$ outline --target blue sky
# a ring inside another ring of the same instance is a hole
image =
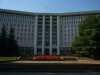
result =
[[[37,12],[48,13],[46,12],[51,13],[60,13],[69,12],[84,11],[96,10],[100,10],[100,0],[0,0],[0,8],[7,9],[17,10],[24,11],[33,12]]]

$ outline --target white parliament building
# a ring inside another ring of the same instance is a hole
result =
[[[22,52],[31,55],[60,55],[65,53],[69,53],[73,50],[72,47],[72,42],[76,39],[74,38],[78,35],[78,31],[79,25],[81,22],[81,21],[85,19],[85,17],[91,15],[100,16],[100,10],[92,11],[73,12],[65,13],[37,13],[31,12],[19,11],[4,9],[0,9],[0,33],[3,25],[4,26],[5,25],[7,33],[8,33],[11,26],[15,29],[15,38],[17,41],[19,48],[20,46],[20,51],[24,51]]]

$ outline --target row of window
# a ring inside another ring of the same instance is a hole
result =
[[[5,17],[10,18],[14,18],[18,19],[16,18],[23,19],[30,19],[32,20],[36,17],[32,16],[24,15],[16,14],[12,14],[4,13],[0,13],[0,17]]]
[[[61,28],[77,28],[79,26],[77,25],[62,25]]]
[[[61,42],[61,46],[71,46],[72,44],[72,42],[63,42],[65,43]]]
[[[61,20],[81,20],[87,16],[72,16],[70,17],[61,17]]]
[[[5,23],[1,23],[2,26],[5,26],[3,25],[8,26],[19,27],[32,28],[34,27],[34,23],[33,25],[29,25],[17,24],[13,24]]]
[[[32,36],[33,38],[34,34],[32,33],[16,33],[14,34],[18,36],[19,35],[24,37],[28,36],[28,37]]]
[[[27,42],[29,41],[33,42],[31,41],[34,41],[34,38],[30,38],[29,36],[29,38],[23,37],[16,37],[17,42],[18,41],[22,40],[22,41],[26,40]]]
[[[64,34],[64,36],[77,36],[77,33],[74,34],[74,33],[70,34]]]
[[[67,33],[72,32],[78,32],[78,30],[76,29],[72,29],[70,30],[61,30],[61,32],[64,32],[66,33],[69,32]]]
[[[32,29],[28,29],[18,28],[14,28],[15,32],[18,32],[22,34],[21,32],[34,32],[34,30]],[[5,29],[9,31],[10,28],[5,27],[7,28]],[[31,34],[26,33],[29,35]],[[27,34],[25,33],[24,33],[25,35]],[[0,28],[1,28],[1,27],[0,26]],[[32,33],[32,35],[33,35],[33,34]]]
[[[61,50],[72,50],[72,48],[70,47],[66,47],[68,48],[61,48]]]
[[[61,21],[61,25],[70,24],[80,24],[82,22],[80,21]]]
[[[1,18],[0,17],[0,22],[8,22],[21,23],[30,24],[34,24],[34,20],[30,21],[31,20],[21,20],[13,19],[9,19],[3,18],[5,19]]]

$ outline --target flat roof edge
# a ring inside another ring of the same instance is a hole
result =
[[[100,10],[95,10],[89,11],[85,11],[73,12],[60,13],[39,13],[33,12],[21,11],[15,10],[5,9],[1,9],[0,7],[0,12],[4,12],[15,13],[20,14],[33,15],[72,15],[85,14],[89,14],[100,13]]]

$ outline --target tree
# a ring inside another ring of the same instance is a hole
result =
[[[3,26],[1,31],[0,38],[0,56],[4,56],[8,53],[6,51],[7,49],[7,42],[6,44],[7,40],[7,35],[6,31],[5,26]]]
[[[18,55],[18,47],[16,39],[15,41],[14,28],[11,26],[8,37],[8,51],[10,52],[8,52],[10,56],[13,56]]]
[[[79,37],[78,35],[73,43],[73,48],[77,51],[75,52],[81,55],[79,56],[84,56],[93,57],[99,59],[100,59],[100,18],[95,16],[90,16],[86,17],[86,19],[84,21],[83,20],[79,26]]]

